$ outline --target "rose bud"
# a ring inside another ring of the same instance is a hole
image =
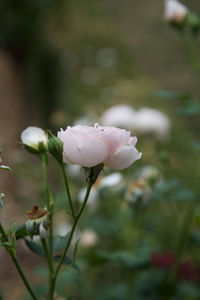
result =
[[[62,141],[57,137],[55,136],[50,132],[47,133],[49,134],[48,149],[49,153],[53,154],[52,155],[58,162],[62,162],[63,145]]]
[[[137,137],[131,137],[129,132],[123,129],[112,127],[105,127],[97,125],[94,127],[77,125],[73,127],[68,126],[64,132],[62,129],[58,132],[58,136],[63,143],[63,158],[64,162],[72,164],[77,164],[81,166],[90,168],[96,166],[100,164],[104,164],[111,168],[120,170],[126,168],[132,164],[136,160],[141,158],[141,153],[139,153],[135,147],[137,141]]]
[[[30,152],[36,154],[44,153],[46,151],[48,139],[46,132],[42,129],[37,127],[31,127],[33,126],[29,127],[22,132],[21,137],[22,142],[26,149]]]
[[[164,18],[169,22],[175,25],[182,26],[185,19],[189,12],[187,7],[178,1],[176,0],[165,0],[165,5]]]

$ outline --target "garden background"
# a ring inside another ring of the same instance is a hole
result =
[[[123,2],[110,0],[104,1],[91,0],[81,1],[48,0],[42,1],[23,1],[1,0],[0,8],[0,147],[3,151],[1,156],[4,163],[12,168],[12,172],[0,174],[1,189],[6,195],[1,220],[7,226],[14,222],[20,225],[26,221],[26,212],[35,202],[40,204],[43,186],[41,182],[42,174],[39,160],[24,151],[20,144],[20,135],[23,129],[30,125],[50,129],[55,133],[60,129],[72,124],[79,118],[87,116],[92,119],[99,119],[104,110],[113,105],[127,104],[136,109],[146,106],[160,110],[168,115],[171,121],[171,130],[169,140],[162,142],[139,137],[137,147],[143,154],[143,158],[129,169],[122,172],[123,176],[134,177],[140,168],[147,165],[152,165],[158,168],[164,181],[161,191],[156,191],[152,198],[150,207],[141,211],[139,219],[128,219],[126,210],[121,209],[122,193],[103,193],[99,212],[91,215],[87,213],[81,225],[95,229],[98,234],[99,243],[91,249],[80,248],[80,264],[84,270],[81,280],[76,270],[64,272],[60,277],[58,288],[61,295],[65,293],[65,280],[68,280],[74,299],[151,299],[158,299],[154,289],[147,287],[148,278],[154,278],[152,286],[160,280],[160,274],[141,268],[144,275],[140,276],[140,270],[127,271],[130,267],[129,263],[115,264],[115,258],[110,258],[108,254],[123,251],[136,254],[145,252],[143,258],[155,252],[175,252],[179,229],[189,202],[192,201],[194,185],[198,188],[199,174],[195,180],[199,151],[199,128],[200,124],[198,99],[200,99],[199,78],[191,66],[185,45],[180,33],[166,22],[163,17],[163,1],[127,0]],[[26,299],[23,285],[5,251],[0,249],[0,290],[5,299],[11,300]],[[45,276],[43,259],[36,256],[24,248],[22,241],[16,250],[26,273],[33,283],[42,290],[41,282]],[[199,248],[200,242],[199,208],[197,209],[188,243],[185,248],[183,258],[192,260],[198,270],[200,264]],[[49,161],[49,178],[51,187],[56,197],[64,192],[55,164]],[[198,299],[199,289],[199,279],[195,283],[188,281],[185,285],[189,288],[186,292],[180,287],[176,297],[189,294],[188,299]],[[200,2],[184,1],[191,11],[200,12]],[[130,276],[132,282],[137,279],[139,288],[131,292],[127,288],[130,284]],[[71,177],[74,192],[83,183],[75,183]],[[62,199],[58,205],[63,208]],[[129,296],[133,292],[136,298]]]

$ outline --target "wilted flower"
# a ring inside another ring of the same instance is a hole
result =
[[[167,21],[177,25],[181,24],[187,15],[188,13],[188,8],[184,5],[178,1],[176,0],[165,0],[165,7],[164,16]]]
[[[139,134],[150,135],[156,138],[161,139],[166,139],[169,135],[170,125],[170,121],[167,115],[158,110],[144,107],[145,108],[139,109],[135,115],[134,122],[134,128],[138,135]]]
[[[141,180],[137,180],[133,181],[129,184],[128,185],[125,194],[125,199],[131,207],[132,206],[139,205],[143,206],[149,202],[151,195],[152,191],[151,189],[145,180],[139,179]]]
[[[120,170],[126,168],[132,164],[132,163],[141,158],[142,153],[139,153],[135,147],[137,141],[137,137],[131,137],[129,132],[123,129],[112,127],[105,127],[97,125],[94,127],[86,126],[82,126],[78,125],[73,127],[68,126],[64,132],[62,129],[58,132],[58,136],[63,143],[63,160],[68,163],[75,164],[86,167],[93,167],[99,164],[103,163],[109,167],[113,169],[118,169]]]
[[[48,235],[49,220],[48,217],[48,211],[39,207],[37,204],[34,204],[31,210],[29,210],[26,212],[27,214],[26,229],[28,233],[30,236],[39,235],[43,238],[47,237]]]
[[[36,153],[40,153],[45,151],[47,146],[48,139],[47,135],[43,129],[36,127],[29,127],[23,131],[21,135],[21,138],[22,142],[27,149],[31,152]]]
[[[131,106],[127,105],[115,105],[104,111],[100,121],[101,123],[102,124],[106,126],[115,126],[120,128],[124,128],[128,130],[131,130],[133,126],[133,122],[135,115],[135,111]]]
[[[157,167],[153,166],[143,166],[139,171],[136,178],[144,180],[149,184],[150,184],[158,182],[162,179],[162,175],[160,171]]]

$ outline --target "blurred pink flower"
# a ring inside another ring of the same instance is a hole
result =
[[[196,282],[198,280],[199,274],[198,269],[194,263],[190,261],[185,261],[181,263],[179,267],[179,274],[180,278],[181,278],[187,281]]]
[[[169,251],[165,251],[167,252],[156,253],[152,253],[151,258],[151,264],[155,267],[167,269],[171,267],[175,262],[176,258],[175,254]]]
[[[176,256],[173,252],[167,251],[166,252],[156,253],[152,253],[151,258],[151,264],[155,267],[164,269],[168,269],[172,267],[175,264],[176,260]],[[195,282],[197,281],[199,276],[199,272],[197,267],[193,262],[189,261],[182,261],[179,266],[178,269],[178,275],[180,279],[188,281]]]

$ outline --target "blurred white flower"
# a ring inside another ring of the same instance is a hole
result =
[[[115,172],[113,173],[102,178],[102,179],[99,184],[100,189],[101,188],[104,187],[111,187],[117,185],[121,182],[123,178],[122,174],[118,172]]]
[[[54,225],[53,229],[54,231],[54,235],[65,236],[69,232],[71,228],[71,224],[68,222],[66,213],[63,211],[59,211],[55,212],[53,221]]]
[[[114,105],[116,106],[111,106],[109,109],[105,110],[100,120],[100,123],[105,126],[114,126],[131,130],[133,126],[133,122],[135,115],[135,111],[131,106],[127,105]]]
[[[165,0],[165,5],[164,16],[167,21],[172,23],[179,24],[182,22],[188,13],[189,12],[187,7],[178,1],[176,0]]]
[[[170,120],[167,115],[162,112],[158,110],[145,107],[137,111],[135,115],[134,122],[134,130],[136,134],[152,135],[154,137],[160,139],[166,139],[169,137],[170,125]]]
[[[71,225],[66,222],[65,222],[61,221],[63,222],[58,222],[56,225],[55,231],[54,231],[56,235],[62,236],[66,236],[66,234],[70,231],[71,227]]]
[[[95,231],[91,229],[85,229],[82,233],[81,235],[80,244],[85,247],[92,247],[96,245],[98,241],[98,237]]]
[[[157,167],[153,166],[145,166],[143,167],[139,170],[138,175],[137,177],[146,181],[149,183],[152,183],[162,180],[162,175],[160,171]]]
[[[48,140],[47,134],[46,133],[43,129],[36,127],[30,126],[32,127],[29,127],[22,132],[21,137],[22,143],[26,146],[31,148],[37,151],[39,151],[40,146],[42,143],[43,148],[46,148]]]

